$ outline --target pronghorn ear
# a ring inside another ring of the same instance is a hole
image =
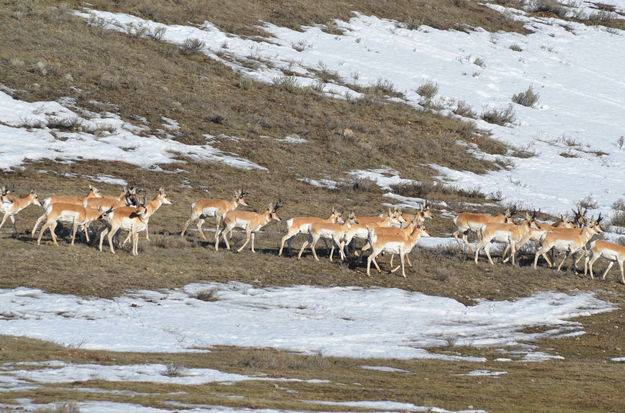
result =
[[[274,213],[275,212],[282,207],[281,201],[282,200],[278,199],[275,204],[273,208]]]
[[[596,221],[596,224],[599,224],[603,219],[602,215],[600,212],[599,216]]]

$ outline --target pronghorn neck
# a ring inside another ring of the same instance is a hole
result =
[[[146,219],[148,218],[158,210],[162,205],[164,201],[163,197],[160,195],[158,195],[150,201],[146,206],[146,213],[144,214]]]

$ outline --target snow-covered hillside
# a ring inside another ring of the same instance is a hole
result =
[[[342,79],[341,84],[323,84],[324,92],[337,97],[357,97],[358,93],[348,88],[352,84],[366,86],[385,81],[404,95],[407,102],[419,107],[423,100],[416,90],[423,82],[433,82],[440,88],[435,103],[445,108],[443,113],[451,113],[459,101],[465,101],[478,115],[488,109],[505,109],[511,102],[512,96],[530,87],[541,96],[536,106],[530,107],[513,104],[516,120],[511,124],[500,126],[477,120],[478,127],[492,131],[495,138],[535,155],[528,158],[507,157],[512,167],[485,176],[438,167],[442,178],[468,188],[478,187],[487,193],[500,191],[506,200],[556,213],[569,209],[580,199],[590,196],[597,201],[601,211],[608,212],[612,203],[624,195],[618,187],[625,177],[625,171],[621,166],[625,158],[625,85],[621,72],[624,60],[622,31],[549,18],[530,17],[522,11],[491,5],[496,9],[524,22],[532,34],[490,33],[478,28],[469,32],[437,30],[423,25],[417,30],[409,30],[400,23],[359,14],[348,22],[337,22],[344,35],[329,34],[317,26],[298,31],[267,24],[263,28],[273,36],[269,41],[250,40],[222,32],[208,21],[203,26],[169,26],[131,16],[91,10],[79,13],[92,23],[122,32],[142,27],[150,34],[163,27],[162,40],[182,45],[187,39],[198,39],[204,42],[203,52],[258,80],[270,82],[282,76],[285,69],[300,74],[292,79],[302,85],[320,85],[315,72],[330,71]],[[255,60],[258,68],[253,70],[220,57],[222,53],[237,61]],[[584,2],[578,5],[578,11],[591,11],[592,3]]]

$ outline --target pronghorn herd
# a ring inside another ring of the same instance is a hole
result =
[[[554,250],[565,255],[557,268],[558,272],[568,257],[572,254],[575,272],[580,259],[585,258],[584,272],[594,278],[593,266],[601,256],[610,261],[602,277],[604,280],[614,263],[618,262],[621,274],[621,282],[625,284],[625,247],[605,240],[592,240],[593,236],[603,232],[601,213],[597,219],[587,217],[579,207],[573,220],[561,214],[559,221],[553,225],[537,221],[537,213],[527,214],[518,224],[512,220],[517,211],[513,208],[498,215],[464,212],[453,218],[456,230],[453,234],[460,248],[468,247],[474,254],[474,260],[477,264],[482,249],[490,262],[494,266],[490,251],[493,242],[504,243],[503,262],[511,261],[514,266],[517,262],[516,256],[520,248],[530,240],[540,244],[534,255],[533,268],[542,256],[550,268],[556,263],[547,254]],[[24,197],[16,197],[5,186],[0,189],[0,212],[4,213],[0,229],[10,217],[16,234],[15,215],[32,204],[42,207],[44,212],[37,220],[30,234],[35,238],[39,225],[43,223],[36,241],[39,246],[44,232],[49,230],[53,244],[58,245],[55,230],[59,222],[72,225],[71,247],[80,227],[89,243],[89,225],[95,221],[102,221],[105,225],[99,236],[99,250],[102,251],[104,239],[107,239],[111,252],[115,253],[113,240],[119,229],[129,233],[122,244],[132,241],[132,255],[138,255],[139,233],[144,231],[149,242],[148,224],[151,217],[163,205],[172,205],[163,188],[159,189],[153,199],[139,201],[136,188],[125,188],[118,196],[103,196],[98,189],[91,186],[86,196],[50,196],[41,202],[34,190]],[[335,208],[328,218],[310,217],[296,217],[286,220],[287,232],[281,239],[278,255],[282,255],[286,243],[291,252],[291,239],[300,233],[307,236],[298,253],[299,260],[308,246],[318,262],[316,247],[320,239],[331,244],[330,261],[334,258],[336,248],[341,261],[345,260],[355,238],[365,245],[353,255],[372,249],[367,260],[367,276],[372,262],[381,273],[376,257],[384,253],[391,254],[390,265],[392,269],[394,255],[399,255],[400,264],[390,272],[400,270],[405,278],[405,263],[412,267],[409,255],[421,238],[431,236],[425,228],[425,220],[434,217],[427,202],[413,216],[395,208],[376,216],[358,216],[352,211],[346,216]],[[272,221],[282,221],[277,212],[282,206],[279,200],[270,204],[263,213],[239,210],[238,206],[247,206],[245,199],[248,192],[243,187],[230,199],[199,199],[191,204],[191,214],[179,235],[184,238],[190,224],[197,221],[197,229],[201,237],[206,240],[202,226],[207,218],[215,218],[215,249],[219,250],[220,236],[228,250],[233,229],[244,229],[247,238],[237,251],[241,251],[250,243],[251,252],[255,252],[255,234]],[[478,239],[475,248],[469,243],[468,236],[472,231]]]

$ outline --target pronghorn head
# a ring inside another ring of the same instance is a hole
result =
[[[246,186],[242,186],[239,190],[235,192],[235,199],[238,205],[244,206],[248,206],[248,205],[245,200],[245,195],[246,197],[249,193],[246,188],[248,188]]]
[[[5,185],[1,187],[1,195],[4,196],[5,196],[11,192],[7,187],[6,185]]]
[[[504,214],[505,216],[505,223],[512,223],[512,217],[517,213],[517,209],[516,205],[513,205],[512,208],[507,208]]]
[[[334,207],[332,207],[332,212],[330,218],[331,222],[333,223],[337,223],[338,221],[342,219],[342,213]]]
[[[582,209],[579,205],[577,209],[578,210],[573,210],[573,212],[575,216],[574,220],[578,227],[581,227],[586,226],[590,224],[588,217],[586,215],[587,211],[586,207]]]
[[[38,195],[34,189],[31,189],[30,194],[29,194],[32,200],[33,205],[42,206],[39,200],[39,199]]]
[[[139,201],[137,198],[137,188],[133,186],[129,188],[124,187],[124,198],[126,206],[137,206],[139,205]]]
[[[419,235],[422,237],[431,237],[430,233],[428,232],[423,224],[417,224],[413,230],[411,235]]]
[[[393,216],[392,219],[399,223],[400,226],[404,226],[402,225],[406,223],[405,217],[404,219],[403,215],[403,211],[397,208],[394,208],[393,212]]]
[[[421,207],[421,212],[424,219],[431,219],[433,218],[433,214],[430,207],[429,203],[426,199],[424,203]]]
[[[561,214],[560,217],[560,221],[561,225],[566,226],[573,226],[574,222],[568,215]]]
[[[356,216],[356,215],[353,211],[349,213],[347,221],[350,225],[357,225],[358,223]]]
[[[172,203],[167,197],[167,196],[163,187],[160,187],[157,194],[157,198],[159,198],[162,203],[166,205],[171,205]],[[144,204],[145,206],[145,201]]]
[[[603,220],[601,213],[600,213],[598,218],[591,223],[593,224],[589,224],[596,233],[600,233],[604,231],[604,229],[601,225],[601,221]]]
[[[282,207],[281,200],[279,199],[274,203],[269,204],[268,210],[270,219],[272,219],[277,221],[281,221],[281,219],[277,213],[278,210]]]
[[[93,196],[91,197],[101,198],[102,196],[100,190],[95,187],[91,185],[89,185],[89,195]]]
[[[526,211],[525,218],[525,222],[528,226],[529,227],[535,229],[541,229],[538,225],[536,220],[537,218],[538,211],[534,210],[531,215],[527,212]]]

